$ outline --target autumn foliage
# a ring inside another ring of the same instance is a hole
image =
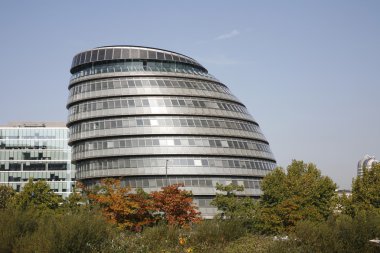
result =
[[[128,187],[122,187],[119,180],[110,179],[106,179],[102,181],[100,186],[90,191],[88,196],[90,200],[95,203],[99,204],[103,214],[110,222],[118,225],[119,227],[134,230],[139,229],[139,227],[149,222],[144,218],[139,218],[140,214],[139,210],[142,203],[139,202],[137,197],[132,197],[131,189]]]
[[[163,216],[169,225],[174,225],[185,226],[191,223],[195,223],[200,221],[200,212],[196,208],[193,203],[191,192],[179,189],[183,185],[179,184],[174,184],[162,188],[162,191],[157,191],[150,194],[154,201],[154,205],[156,210],[163,213]]]
[[[98,205],[101,209],[103,214],[111,223],[116,223],[120,228],[136,231],[140,231],[145,226],[154,224],[160,221],[164,221],[170,225],[186,226],[192,223],[200,221],[200,215],[192,201],[192,193],[178,188],[182,185],[172,185],[162,188],[162,191],[153,192],[149,194],[140,189],[134,192],[132,192],[130,187],[122,186],[120,180],[112,179],[106,179],[101,181],[100,186],[95,189],[91,189],[88,194],[89,200]]]

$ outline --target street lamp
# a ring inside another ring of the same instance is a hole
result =
[[[166,182],[165,186],[168,186],[168,173],[167,175],[168,164],[169,160],[167,159],[166,158],[165,165],[165,170],[166,174],[165,172],[166,178]]]

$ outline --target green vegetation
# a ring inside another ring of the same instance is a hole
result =
[[[380,252],[377,248],[368,241],[380,237],[380,165],[376,165],[369,171],[365,170],[363,176],[354,180],[352,197],[345,196],[338,198],[335,194],[336,185],[328,177],[322,176],[316,166],[299,161],[293,161],[286,171],[279,168],[268,174],[262,183],[263,197],[259,200],[239,196],[239,192],[244,190],[242,186],[232,185],[217,185],[218,194],[211,203],[219,209],[219,215],[213,220],[199,221],[198,213],[191,201],[191,192],[183,191],[178,184],[166,187],[159,191],[148,194],[140,190],[135,192],[126,187],[121,187],[119,180],[105,180],[99,188],[89,189],[79,188],[68,198],[64,200],[54,194],[46,183],[29,181],[22,192],[16,193],[8,186],[0,186],[0,252],[100,252],[104,253],[133,252],[147,253],[152,252],[190,252],[230,253],[263,252]]]
[[[348,212],[351,211],[351,215],[355,215],[362,210],[367,210],[380,211],[380,164],[376,164],[369,170],[364,168],[362,176],[357,178],[353,180],[352,189],[352,194],[351,205]]]
[[[24,210],[31,208],[45,210],[49,209],[53,210],[58,208],[60,202],[62,202],[62,198],[54,193],[46,182],[40,181],[33,182],[33,179],[29,179],[29,181],[24,187],[23,191],[19,194],[15,195],[14,204],[15,207]]]
[[[75,214],[70,213],[60,214],[50,212],[41,214],[35,210],[31,209],[27,211],[17,211],[13,213],[1,213],[2,216],[6,214],[8,218],[7,220],[2,219],[0,227],[1,234],[7,236],[1,238],[0,247],[0,252],[57,252],[61,253],[72,252],[104,252],[108,247],[114,236],[115,230],[98,214],[87,211],[82,211]]]
[[[276,169],[264,178],[261,186],[263,193],[260,203],[259,219],[260,225],[260,231],[267,233],[280,233],[292,231],[297,222],[304,220],[317,221],[324,221],[332,214],[333,208],[333,199],[337,186],[329,177],[323,176],[314,164],[307,164],[301,161],[294,161],[287,167],[287,173],[281,168]]]
[[[10,204],[12,200],[14,195],[15,195],[15,191],[11,187],[4,185],[0,185],[0,209],[6,208]]]
[[[325,222],[319,222],[303,221],[298,223],[293,234],[291,235],[290,240],[276,243],[273,247],[271,252],[328,252],[345,253],[368,252],[379,252],[379,249],[369,243],[369,240],[373,239],[379,236],[380,232],[380,215],[376,213],[362,211],[361,213],[353,218],[347,215],[342,215],[334,217]]]
[[[231,219],[252,219],[256,210],[255,203],[253,199],[248,197],[238,197],[235,192],[240,192],[244,190],[243,186],[231,184],[225,186],[217,183],[216,190],[223,193],[217,193],[214,199],[211,204],[217,207],[220,212],[220,218]]]

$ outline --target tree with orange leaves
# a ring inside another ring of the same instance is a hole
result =
[[[104,216],[111,222],[116,224],[123,229],[129,229],[135,231],[140,231],[143,225],[146,225],[155,222],[152,214],[153,210],[152,200],[145,192],[139,191],[136,193],[132,193],[130,187],[125,187],[121,186],[120,180],[112,179],[103,179],[101,183],[100,187],[94,190],[89,193],[89,199],[98,204],[102,210]]]
[[[180,184],[168,185],[170,186],[162,187],[161,191],[152,192],[150,195],[152,196],[157,213],[162,213],[162,218],[170,225],[188,226],[191,223],[195,223],[201,221],[200,213],[197,208],[194,204],[191,192],[184,190],[178,188],[184,185]]]
[[[151,225],[160,220],[164,220],[170,225],[174,225],[185,226],[200,221],[200,213],[194,205],[191,192],[179,189],[182,185],[178,184],[165,187],[160,191],[153,192],[149,194],[145,192],[141,189],[137,189],[135,193],[131,192],[130,187],[122,187],[120,180],[112,179],[105,179],[101,181],[100,186],[95,189],[86,190],[90,201],[99,205],[105,217],[111,222],[116,224],[123,229],[128,229],[134,231],[141,231],[144,226]]]
[[[154,202],[153,198],[147,193],[141,189],[137,189],[135,194],[129,194],[129,198],[138,204],[139,207],[135,211],[130,217],[132,219],[131,221],[134,225],[133,229],[131,230],[137,231],[141,231],[143,227],[144,226],[153,224],[157,222],[158,218],[159,217],[152,215],[155,213]]]

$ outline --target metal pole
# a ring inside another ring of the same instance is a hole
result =
[[[170,160],[167,159],[165,164],[165,168],[166,174],[165,173],[166,177],[166,182],[165,186],[168,186],[168,176],[167,172],[168,166],[168,161]]]

